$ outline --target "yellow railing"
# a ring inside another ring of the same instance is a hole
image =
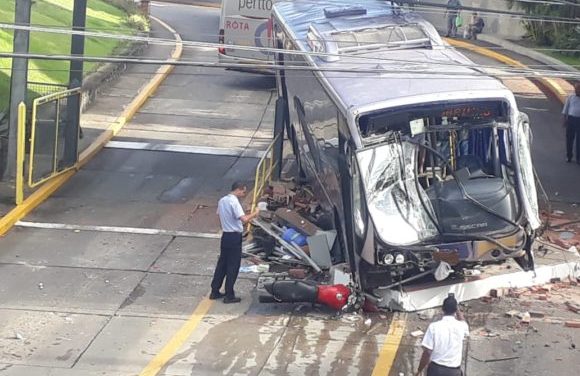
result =
[[[251,213],[256,209],[258,200],[262,195],[265,188],[269,183],[273,172],[279,162],[275,160],[274,151],[274,146],[280,136],[277,136],[268,147],[259,161],[256,168],[255,179],[253,191],[253,195],[251,209]]]
[[[60,102],[67,99],[72,96],[76,95],[80,95],[80,88],[75,88],[37,98],[33,101],[32,108],[32,118],[30,142],[28,184],[31,188],[35,187],[58,175],[76,167],[76,162],[70,165],[62,168],[59,166],[58,155],[59,147],[63,147],[58,144],[61,123]],[[44,176],[39,179],[35,179],[34,174],[36,150],[35,149],[37,133],[37,120],[39,106],[50,103],[55,101],[54,136],[54,145],[52,145],[52,160],[50,173]]]
[[[16,177],[16,189],[15,200],[17,205],[19,205],[23,202],[24,196],[24,176],[25,146],[26,120],[26,104],[23,102],[21,102],[18,107],[18,117],[17,140],[17,154]]]

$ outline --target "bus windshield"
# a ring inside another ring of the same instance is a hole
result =
[[[361,117],[359,125],[363,141],[369,145],[358,152],[358,162],[366,193],[367,204],[378,234],[385,242],[396,245],[408,245],[424,242],[436,238],[458,241],[458,237],[509,233],[517,230],[516,222],[521,214],[521,207],[516,188],[516,172],[513,161],[512,137],[508,117],[508,107],[502,101],[456,104],[444,106],[427,106],[379,112]]]

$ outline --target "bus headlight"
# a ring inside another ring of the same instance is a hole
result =
[[[385,254],[383,257],[383,262],[388,265],[392,265],[395,260],[395,258],[392,254],[388,253],[390,254]]]
[[[400,253],[395,256],[395,262],[396,264],[400,264],[404,263],[405,259],[404,255]]]

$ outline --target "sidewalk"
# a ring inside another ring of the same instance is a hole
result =
[[[79,155],[97,140],[107,129],[112,123],[116,122],[125,109],[149,81],[160,65],[138,65],[134,64],[127,66],[126,70],[114,81],[104,83],[98,91],[98,96],[85,112],[81,116],[81,121],[80,125],[83,130],[83,138],[79,140]],[[0,218],[15,208],[13,196],[15,187],[13,182],[0,182]],[[152,59],[166,59],[170,57],[173,46],[148,45],[140,57]],[[173,34],[152,19],[151,26],[151,37],[173,39]],[[34,190],[27,190],[26,196],[30,195]],[[28,171],[24,171],[27,177]]]
[[[529,68],[540,68],[544,70],[555,70],[580,74],[577,69],[554,58],[532,49],[507,40],[483,33],[478,35],[478,40],[474,41],[460,38],[455,38],[458,40],[489,48],[520,62]],[[560,78],[545,78],[548,83],[547,88],[561,103],[570,94],[574,92],[573,85],[567,80]]]

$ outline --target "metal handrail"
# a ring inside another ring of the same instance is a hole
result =
[[[256,169],[251,208],[251,213],[256,209],[258,200],[261,196],[265,187],[269,182],[273,172],[279,162],[280,161],[274,161],[274,146],[281,135],[277,135],[273,140],[264,153],[264,154],[257,164]],[[247,227],[250,228],[251,224]]]

